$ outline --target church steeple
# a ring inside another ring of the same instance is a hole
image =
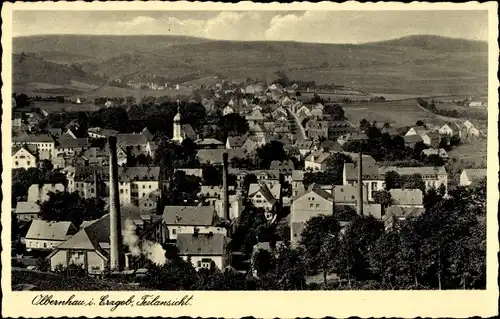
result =
[[[177,100],[177,113],[174,118],[173,121],[173,136],[172,140],[176,142],[182,143],[183,139],[182,129],[181,124],[180,106],[180,102],[181,101]]]

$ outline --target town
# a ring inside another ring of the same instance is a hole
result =
[[[111,290],[116,289],[209,290],[388,289],[456,289],[485,287],[486,165],[448,155],[459,146],[485,142],[486,132],[471,120],[458,118],[434,123],[418,120],[411,126],[399,126],[395,123],[378,123],[367,117],[356,123],[348,117],[349,89],[341,86],[318,87],[313,83],[288,80],[279,77],[271,83],[249,79],[245,84],[222,80],[219,84],[196,87],[190,99],[144,97],[141,102],[131,98],[101,97],[92,100],[29,96],[19,91],[12,98],[12,258],[14,289],[76,290]],[[422,107],[436,103],[433,98],[406,99],[405,103]],[[48,278],[29,284],[22,282],[27,270]],[[326,99],[316,92],[345,94],[336,100]],[[383,97],[363,100],[365,106],[385,102]],[[482,105],[469,99],[463,103]]]

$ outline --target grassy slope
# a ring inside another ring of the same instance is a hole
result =
[[[444,94],[458,94],[464,91],[474,94],[485,91],[487,76],[487,51],[483,42],[427,36],[410,37],[378,43],[355,45],[319,44],[288,42],[250,42],[216,41],[185,37],[153,36],[118,37],[108,36],[50,36],[14,39],[15,51],[34,52],[50,60],[59,59],[66,63],[70,54],[78,55],[74,61],[81,62],[89,73],[102,72],[111,77],[132,78],[142,75],[162,75],[174,80],[187,75],[194,75],[199,78],[213,75],[218,73],[232,77],[275,78],[274,71],[285,70],[290,77],[305,80],[314,80],[319,83],[339,83],[374,92]],[[96,57],[93,62],[88,62],[88,56]],[[324,62],[328,63],[329,67],[319,67]],[[61,52],[69,52],[66,56]]]

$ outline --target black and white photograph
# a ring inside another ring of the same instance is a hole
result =
[[[250,9],[188,10],[126,10],[126,6],[107,9],[58,10],[53,2],[54,9],[12,9],[10,64],[10,91],[4,91],[2,135],[10,135],[3,143],[4,189],[2,223],[10,221],[9,234],[2,234],[3,255],[10,235],[10,284],[13,292],[116,291],[192,291],[196,299],[196,291],[485,291],[496,266],[487,263],[487,226],[487,215],[496,215],[496,203],[487,210],[487,193],[498,196],[498,149],[490,149],[498,131],[488,129],[488,115],[498,117],[496,92],[492,92],[490,56],[498,55],[496,42],[491,44],[491,5],[482,9],[368,10],[323,10],[319,6],[298,10],[284,5],[275,10]],[[161,300],[153,293],[143,301],[160,306]]]

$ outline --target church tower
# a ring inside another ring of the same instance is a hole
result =
[[[173,123],[173,136],[172,140],[175,142],[182,143],[183,139],[181,124],[181,117],[179,109],[179,105],[178,103],[177,112],[177,113],[174,118]]]

